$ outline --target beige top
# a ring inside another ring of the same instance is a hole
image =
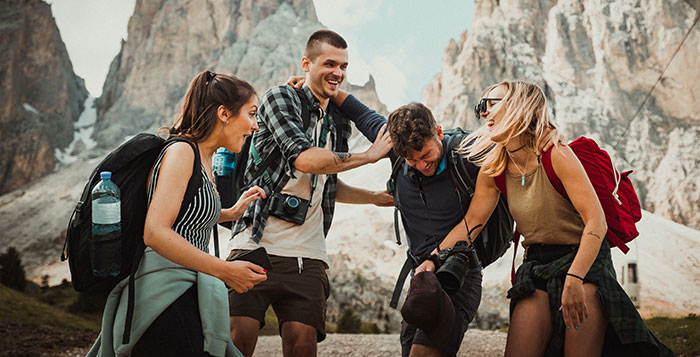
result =
[[[322,204],[323,192],[327,176],[318,174],[318,182],[309,207],[307,213],[305,221],[301,226],[270,215],[267,220],[260,243],[256,244],[252,239],[252,225],[248,226],[245,230],[232,238],[229,244],[229,249],[242,249],[251,250],[263,246],[267,250],[268,254],[287,257],[310,258],[323,261],[328,266],[329,260],[327,255],[323,227],[323,215]],[[308,200],[311,195],[311,182],[312,174],[308,174],[297,171],[296,178],[291,178],[280,192],[290,194]],[[318,137],[321,126],[320,119],[314,129],[314,138]],[[325,148],[332,147],[329,133]]]
[[[521,185],[521,176],[506,172],[506,181],[507,199],[510,210],[519,231],[524,238],[522,243],[524,247],[534,244],[566,244],[579,245],[585,224],[581,217],[570,201],[563,197],[552,185],[541,162],[535,169],[525,175],[524,185]]]

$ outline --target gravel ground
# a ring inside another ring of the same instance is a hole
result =
[[[401,355],[401,351],[398,334],[383,334],[373,335],[351,334],[329,334],[325,340],[318,347],[318,357],[327,357],[349,356],[354,357],[395,357]],[[458,354],[459,357],[473,356],[486,357],[502,356],[505,348],[506,334],[501,332],[480,330],[469,330],[465,336]],[[282,356],[281,338],[277,336],[261,336],[255,349],[254,357],[273,357]],[[31,354],[38,356],[84,356],[90,347],[83,348],[73,348],[58,354]],[[6,355],[0,353],[0,357]],[[15,356],[14,353],[7,356]]]
[[[395,357],[401,355],[399,339],[398,334],[378,335],[340,334],[329,334],[325,340],[318,347],[318,356],[323,357],[347,356],[360,357]],[[502,356],[505,348],[506,338],[505,333],[495,331],[469,330],[465,336],[458,356],[477,356],[481,357]],[[256,347],[254,357],[282,356],[280,336],[261,336]]]

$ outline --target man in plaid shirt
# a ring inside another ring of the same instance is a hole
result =
[[[269,252],[273,268],[267,275],[268,279],[242,294],[230,289],[231,338],[244,355],[252,356],[260,329],[265,324],[265,312],[271,304],[277,316],[285,356],[315,356],[317,344],[325,338],[326,300],[331,292],[325,270],[329,267],[324,242],[332,221],[335,202],[393,206],[393,197],[386,192],[370,191],[349,186],[337,178],[336,174],[386,157],[392,146],[388,133],[383,127],[370,149],[362,153],[349,153],[348,142],[351,132],[351,126],[329,99],[338,94],[340,84],[345,78],[347,64],[347,44],[341,36],[332,31],[320,30],[310,36],[301,62],[308,84],[298,91],[290,86],[282,85],[270,89],[261,100],[258,122],[260,128],[254,135],[244,181],[246,185],[258,185],[266,191],[267,197],[253,202],[242,217],[233,227],[228,260],[262,245]],[[271,202],[274,198],[287,203],[287,209],[298,204],[297,215],[272,207]],[[303,212],[304,202],[308,202],[308,211],[299,218],[298,212]],[[269,165],[263,164],[268,156],[272,157]],[[309,118],[304,121],[305,112]],[[290,196],[295,199],[285,201]]]

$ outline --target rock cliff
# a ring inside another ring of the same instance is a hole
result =
[[[557,122],[570,139],[583,135],[594,138],[612,153],[619,169],[634,169],[633,179],[644,208],[694,228],[700,228],[700,161],[698,140],[700,136],[700,70],[695,60],[700,54],[700,27],[696,25],[700,12],[699,1],[663,0],[622,1],[552,0],[527,1],[521,0],[477,0],[475,15],[471,30],[448,44],[443,57],[443,69],[423,91],[423,101],[434,110],[442,124],[449,126],[477,127],[472,108],[486,87],[503,79],[533,80],[544,88]]]
[[[205,69],[232,74],[251,82],[261,96],[269,87],[282,83],[291,75],[301,73],[300,60],[308,36],[316,30],[323,28],[316,16],[312,0],[281,0],[247,1],[243,0],[191,1],[178,0],[174,1],[138,1],[128,27],[128,39],[122,43],[122,50],[112,62],[97,109],[96,139],[102,147],[112,147],[128,136],[140,131],[171,124],[189,83],[195,74]],[[367,94],[363,99],[379,104],[374,88],[374,84],[372,80],[359,91]]]
[[[0,132],[3,138],[0,143],[0,194],[13,190],[52,171],[56,166],[55,152],[66,147],[73,138],[73,123],[78,119],[87,95],[83,80],[74,73],[71,63],[48,4],[40,0],[5,0],[0,3],[0,46],[2,50],[0,57]]]

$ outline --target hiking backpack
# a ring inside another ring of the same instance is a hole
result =
[[[178,215],[178,220],[184,214],[188,205],[194,198],[201,184],[199,151],[195,144],[183,137],[173,137],[167,140],[152,134],[141,133],[124,143],[104,158],[92,172],[72,213],[68,226],[60,261],[68,259],[73,287],[77,291],[106,297],[115,285],[124,278],[129,277],[129,305],[124,339],[128,341],[133,307],[134,277],[145,248],[143,237],[145,219],[148,206],[147,183],[152,167],[164,147],[172,141],[183,141],[191,145],[195,154],[193,169]],[[92,232],[92,206],[91,191],[101,180],[100,175],[101,171],[111,171],[113,182],[119,187],[121,195],[121,248],[120,271],[117,277],[100,278],[94,275],[90,262],[90,243]]]
[[[594,189],[604,211],[608,229],[606,236],[611,245],[616,247],[626,254],[629,250],[626,244],[639,235],[635,225],[641,218],[641,208],[639,200],[632,184],[628,177],[632,171],[619,172],[612,163],[609,154],[598,146],[594,140],[584,137],[580,137],[570,143],[569,146],[581,163]],[[569,197],[563,185],[552,168],[551,149],[542,154],[542,165],[553,187],[568,201]],[[507,196],[505,181],[505,171],[498,176],[494,177],[497,186],[502,193]],[[516,230],[513,238],[517,249],[520,233]],[[511,272],[514,277],[514,265]]]
[[[505,254],[512,241],[514,223],[505,199],[505,197],[501,196],[497,205],[489,219],[477,237],[473,239],[473,244],[482,267],[486,267]],[[459,201],[467,200],[467,207],[473,198],[476,182],[476,177],[472,177],[467,168],[468,159],[456,152],[457,148],[470,132],[459,128],[444,130],[445,135],[449,136],[447,143],[447,159],[448,171],[455,186],[455,190]],[[397,244],[401,244],[399,225],[401,204],[399,195],[396,189],[396,178],[399,171],[408,169],[404,159],[400,157],[393,164],[391,176],[387,183],[387,190],[394,195],[394,228]],[[407,274],[420,263],[412,254],[409,247],[407,252],[408,256],[401,270],[391,299],[390,306],[396,308]]]

